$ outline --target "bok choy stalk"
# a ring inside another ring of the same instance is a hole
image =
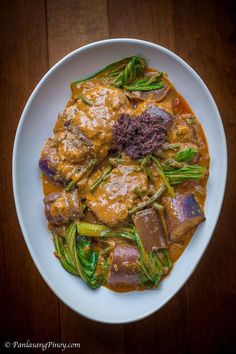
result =
[[[76,222],[67,228],[66,232],[65,237],[54,235],[53,234],[55,249],[56,250],[55,254],[59,259],[63,267],[70,273],[81,277],[86,284],[92,288],[96,288],[104,284],[105,284],[108,272],[108,264],[106,259],[101,255],[99,251],[95,251],[92,246],[92,242],[84,237],[82,237],[77,235]]]
[[[87,280],[87,284],[92,288],[96,288],[106,283],[108,274],[109,266],[105,257],[101,257],[101,252],[92,250],[92,246],[91,241],[83,237],[77,237],[77,255],[81,265],[83,269],[83,271],[86,276],[85,281]]]
[[[111,237],[115,237],[124,238],[130,240],[134,240],[133,229],[130,227],[124,227],[114,228],[112,229],[107,226],[98,224],[94,224],[85,222],[81,222],[77,223],[77,231],[80,236],[94,237],[97,238],[101,237],[104,238]]]
[[[74,263],[72,259],[71,258],[68,248],[68,246],[64,237],[53,234],[53,238],[55,249],[55,255],[60,261],[65,270],[70,273],[74,275],[79,275]]]
[[[153,288],[157,287],[160,281],[164,274],[168,272],[172,265],[167,251],[163,249],[156,252],[153,251],[148,253],[143,246],[142,242],[135,226],[134,227],[134,233],[137,246],[140,256],[139,260],[140,270],[140,282],[146,287]]]
[[[168,178],[170,183],[173,185],[186,181],[191,180],[198,180],[204,177],[206,173],[206,168],[201,166],[195,165],[186,165],[180,169],[176,169],[172,171],[166,171],[165,173]]]

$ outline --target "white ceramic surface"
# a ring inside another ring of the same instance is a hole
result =
[[[227,170],[227,156],[225,135],[221,119],[215,103],[207,87],[193,69],[180,58],[170,51],[153,43],[132,39],[112,39],[93,43],[80,48],[69,54],[50,69],[37,86],[30,97],[22,114],[16,134],[13,155],[13,184],[15,201],[18,217],[25,240],[32,257],[40,273],[48,285],[61,300],[74,310],[87,318],[108,323],[122,323],[134,321],[145,317],[161,308],[167,301],[171,299],[187,280],[196,267],[211,238],[220,212],[224,194]],[[204,128],[208,140],[211,159],[207,198],[205,207],[206,221],[198,227],[189,245],[182,256],[174,266],[169,276],[162,281],[158,289],[151,291],[120,293],[113,292],[103,287],[96,290],[90,290],[80,278],[72,276],[63,269],[59,262],[53,255],[53,244],[47,226],[43,211],[43,197],[38,162],[41,150],[47,138],[52,135],[52,130],[57,118],[58,112],[62,111],[70,95],[69,84],[77,79],[83,78],[112,62],[134,54],[140,54],[147,58],[149,65],[168,73],[170,80],[191,106]]]

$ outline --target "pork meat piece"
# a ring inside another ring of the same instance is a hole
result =
[[[78,197],[77,190],[72,191],[74,192],[65,192],[65,191],[57,193],[52,193],[48,195],[44,198],[45,210],[44,208],[46,218],[51,225],[61,225],[70,223],[76,220],[81,219],[83,215],[81,202]]]
[[[75,127],[71,128],[68,126],[65,130],[61,131],[57,131],[54,139],[50,138],[46,143],[41,153],[41,156],[39,162],[39,166],[43,174],[52,182],[64,185],[68,184],[72,174],[78,166],[82,166],[86,158],[87,159],[95,155],[91,142],[77,129],[75,134]]]
[[[125,165],[119,165],[111,171],[110,175],[91,193],[87,193],[87,202],[89,207],[99,220],[109,226],[114,227],[125,221],[127,219],[129,210],[135,205],[137,196],[134,191],[138,188],[142,192],[147,191],[148,185],[147,175],[141,171],[135,171],[138,165],[132,162]],[[90,180],[93,184],[100,175],[95,174],[91,176]]]
[[[119,89],[112,87],[107,88],[103,84],[98,82],[90,87],[88,82],[79,85],[73,95],[77,96],[79,95],[88,97],[93,103],[91,106],[86,105],[81,99],[71,99],[63,112],[59,114],[54,130],[55,136],[47,141],[41,155],[39,165],[44,175],[53,182],[66,185],[72,178],[76,180],[78,171],[84,167],[92,158],[96,158],[98,162],[105,158],[112,144],[112,127],[115,122],[123,111],[127,109],[130,105],[128,100],[124,93]]]

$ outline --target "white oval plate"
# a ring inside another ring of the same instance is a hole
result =
[[[27,103],[21,117],[16,134],[13,155],[13,185],[15,202],[19,220],[24,237],[32,257],[40,273],[53,292],[66,304],[75,311],[90,319],[108,323],[125,323],[141,319],[160,309],[166,302],[170,300],[188,279],[196,267],[210,240],[219,216],[224,194],[227,171],[227,156],[225,135],[221,119],[217,107],[208,89],[195,71],[179,57],[167,49],[152,43],[134,39],[113,39],[93,43],[77,49],[65,57],[49,70],[34,90]],[[89,75],[101,68],[115,61],[134,54],[142,54],[148,61],[149,66],[156,68],[168,73],[170,80],[191,106],[204,128],[208,140],[211,159],[207,198],[205,207],[206,221],[198,227],[189,245],[182,256],[174,266],[169,276],[162,281],[158,289],[150,291],[122,293],[115,293],[103,287],[96,290],[89,289],[80,278],[71,275],[64,270],[59,262],[53,255],[54,248],[43,211],[43,196],[38,162],[41,150],[47,138],[52,135],[52,131],[58,114],[64,107],[71,94],[69,86],[71,82]]]

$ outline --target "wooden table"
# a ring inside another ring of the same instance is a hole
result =
[[[235,180],[236,168],[236,117],[235,62],[236,52],[235,21],[233,17],[233,5],[229,1],[149,0],[142,1],[98,0],[24,0],[1,2],[1,39],[0,43],[1,87],[0,97],[1,117],[0,141],[1,145],[0,157],[1,161],[1,188],[0,192],[1,232],[0,245],[1,323],[2,347],[4,341],[59,342],[81,342],[81,353],[185,353],[232,353],[234,344],[235,321],[235,266],[236,210],[235,206],[236,194]],[[107,325],[93,322],[78,315],[58,300],[42,279],[30,256],[20,230],[16,215],[12,193],[11,168],[12,149],[15,131],[23,108],[34,87],[51,66],[69,52],[87,43],[103,38],[128,37],[145,39],[167,47],[185,59],[201,76],[213,94],[222,116],[227,137],[229,157],[229,165],[227,189],[223,209],[213,238],[204,256],[192,277],[171,301],[157,313],[139,322],[123,325]]]

